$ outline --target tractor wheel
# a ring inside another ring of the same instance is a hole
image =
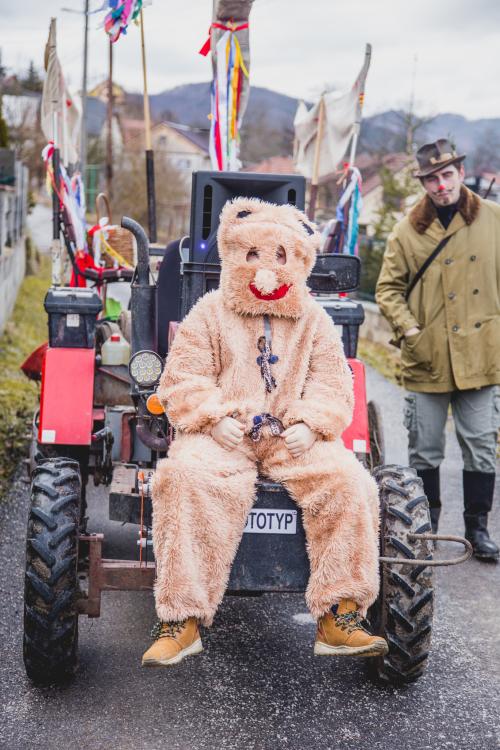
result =
[[[78,529],[80,516],[81,482],[78,462],[63,458],[44,459],[33,471],[31,490],[31,502],[28,522],[25,586],[24,634],[23,651],[26,673],[36,684],[61,682],[75,673],[77,664],[78,616],[75,607],[78,590],[77,568],[78,556]]]
[[[370,454],[368,458],[369,470],[373,472],[375,468],[384,464],[385,458],[385,446],[382,421],[380,410],[377,404],[370,400],[367,405],[370,448]]]
[[[430,645],[433,614],[433,568],[428,566],[394,565],[383,563],[381,567],[381,585],[379,597],[369,612],[369,619],[375,632],[383,636],[389,644],[388,654],[375,660],[374,666],[378,678],[387,684],[402,685],[416,681],[425,671]],[[432,541],[408,539],[408,533],[425,533],[431,530],[428,502],[423,490],[423,485],[413,469],[395,465],[377,467],[373,474],[379,486],[381,510],[381,556],[432,559]]]

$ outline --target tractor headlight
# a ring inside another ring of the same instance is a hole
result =
[[[129,371],[131,376],[135,383],[141,387],[149,387],[155,385],[160,378],[163,367],[163,361],[159,354],[146,350],[137,352],[130,360],[129,365]]]

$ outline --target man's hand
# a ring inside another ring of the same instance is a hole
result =
[[[244,434],[244,425],[232,417],[226,416],[221,419],[211,430],[211,435],[218,444],[228,450],[233,450],[242,442]]]
[[[293,458],[298,458],[315,443],[318,434],[313,431],[304,423],[298,423],[293,425],[284,431],[280,436],[285,440],[285,444]]]
[[[417,327],[412,327],[404,333],[404,336],[405,338],[420,333],[421,329]]]

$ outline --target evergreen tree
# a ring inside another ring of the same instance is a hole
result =
[[[360,291],[370,296],[374,296],[376,284],[380,271],[387,239],[397,221],[401,219],[407,207],[407,200],[417,192],[414,178],[411,174],[411,165],[412,161],[409,156],[408,164],[399,173],[395,174],[386,166],[381,167],[379,173],[381,180],[383,194],[381,207],[376,213],[376,219],[372,238],[360,244],[360,256],[362,263],[362,275]]]
[[[41,92],[43,87],[43,83],[41,79],[35,66],[33,61],[30,61],[29,67],[26,76],[22,80],[22,84],[25,89],[29,91],[37,92]]]
[[[2,111],[2,98],[0,95],[0,148],[8,148],[9,144],[9,136],[7,124],[3,116]]]

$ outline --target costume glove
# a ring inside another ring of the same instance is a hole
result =
[[[301,455],[313,445],[317,438],[317,434],[309,428],[306,424],[301,422],[293,425],[285,430],[280,436],[285,440],[285,444],[291,454],[295,459]]]
[[[211,430],[211,435],[218,444],[228,450],[232,450],[235,448],[242,442],[244,434],[244,425],[234,418],[226,416],[221,419]]]

